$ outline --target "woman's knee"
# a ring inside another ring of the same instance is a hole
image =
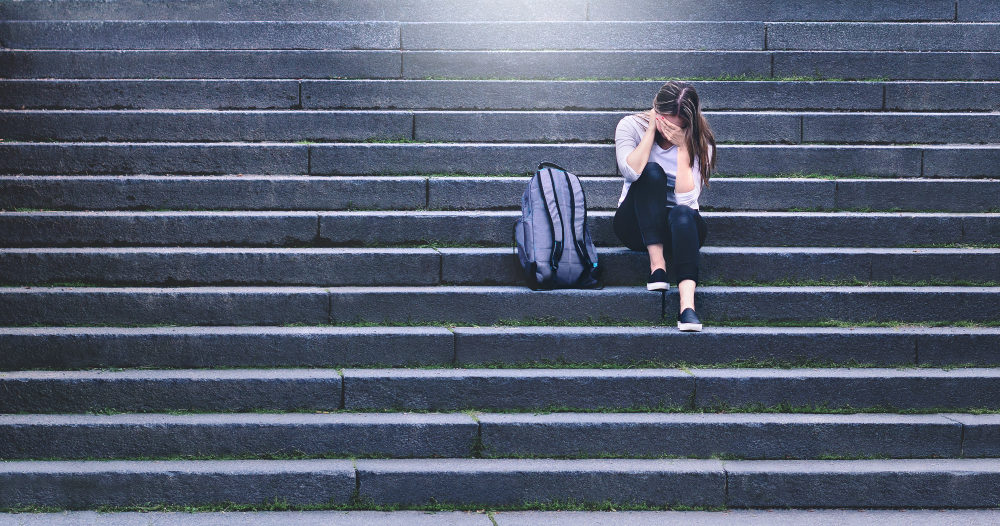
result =
[[[671,208],[668,219],[672,226],[677,225],[695,225],[697,211],[687,205],[678,205]]]
[[[661,166],[655,162],[648,162],[640,175],[639,181],[648,184],[665,185],[668,181],[667,175]]]

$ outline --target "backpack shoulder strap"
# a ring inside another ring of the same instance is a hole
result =
[[[564,238],[563,223],[556,192],[554,186],[553,170],[550,166],[544,169],[540,168],[538,172],[541,193],[547,209],[553,233],[553,246],[550,261],[550,266],[553,272],[553,277],[557,270],[562,254],[564,242]]]
[[[573,226],[574,242],[575,248],[582,262],[592,267],[596,266],[591,259],[585,243],[586,241],[584,230],[586,222],[586,202],[585,195],[578,179],[575,175],[565,172],[565,177],[570,190],[571,202],[571,206],[573,209]],[[582,206],[583,214],[577,214],[575,210],[576,206]]]

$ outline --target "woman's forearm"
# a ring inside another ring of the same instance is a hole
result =
[[[637,173],[642,173],[649,159],[653,142],[655,138],[656,127],[651,120],[646,132],[636,147],[626,158],[627,165]]]
[[[677,167],[675,188],[675,192],[682,193],[694,190],[694,185],[693,176],[690,164],[690,157],[686,145],[678,146],[677,161]]]

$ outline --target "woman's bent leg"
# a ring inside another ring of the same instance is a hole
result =
[[[625,199],[617,209],[613,222],[615,232],[625,245],[633,250],[645,250],[649,252],[651,270],[665,267],[663,248],[667,218],[666,200],[667,184],[667,175],[656,162],[649,162],[638,179],[630,185]]]
[[[694,309],[694,293],[696,284],[698,280],[698,268],[699,250],[707,233],[704,226],[704,222],[697,211],[685,205],[678,205],[671,210],[668,218],[673,262],[680,295],[680,311],[690,308]]]

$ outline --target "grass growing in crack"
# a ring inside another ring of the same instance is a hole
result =
[[[467,77],[449,76],[425,76],[420,80],[474,80],[497,81],[528,81],[537,82],[560,81],[659,81],[664,82],[673,80],[692,81],[724,81],[728,82],[741,81],[796,82],[822,81],[827,82],[881,82],[890,81],[889,77],[881,76],[856,79],[847,79],[835,77],[829,77],[818,73],[810,75],[767,76],[763,75],[743,73],[739,74],[724,74],[712,76],[700,76],[668,77],[661,76],[639,77],[556,77],[541,79],[527,79],[515,77],[503,77],[471,76]]]
[[[421,505],[380,505],[369,499],[355,494],[348,503],[341,504],[332,502],[310,505],[293,505],[281,499],[255,504],[245,504],[226,502],[210,504],[184,505],[154,504],[123,506],[100,506],[92,509],[98,513],[153,512],[183,512],[190,513],[223,512],[302,511],[413,511],[436,512],[465,511],[486,514],[505,511],[726,511],[725,506],[690,506],[678,504],[658,506],[635,502],[616,503],[609,500],[599,501],[558,500],[528,501],[513,505],[485,505],[480,503],[464,504],[441,502],[432,502]],[[25,506],[0,508],[0,512],[11,513],[51,513],[89,508],[72,507]]]
[[[717,401],[699,406],[692,405],[693,400],[688,400],[684,405],[668,404],[607,407],[575,407],[563,405],[553,405],[528,408],[512,408],[483,406],[440,409],[427,409],[400,407],[338,409],[323,410],[305,409],[270,410],[266,409],[228,410],[123,411],[108,408],[97,412],[88,411],[83,414],[117,415],[122,414],[160,414],[183,415],[224,414],[375,414],[398,413],[431,414],[451,414],[471,411],[477,413],[520,414],[583,413],[618,414],[641,413],[697,414],[704,413],[777,413],[832,414],[882,413],[897,414],[934,414],[941,413],[982,414],[1000,414],[1000,407],[951,407],[903,408],[887,405],[856,407],[848,405],[832,406],[825,404],[804,404],[796,405],[785,403],[770,405],[758,403],[735,405]],[[33,411],[10,413],[23,415],[36,414],[56,414]]]

